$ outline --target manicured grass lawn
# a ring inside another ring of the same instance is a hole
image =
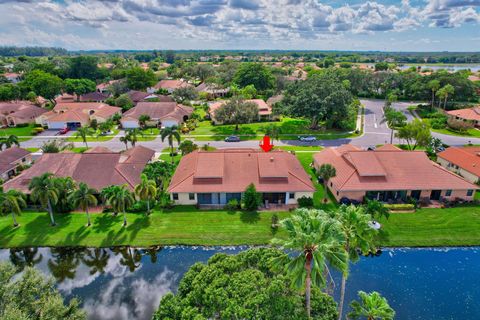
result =
[[[56,215],[57,226],[52,228],[49,224],[49,218],[47,213],[26,212],[17,218],[21,226],[13,229],[11,217],[0,217],[0,247],[39,246],[99,246],[104,247],[120,245],[145,246],[158,245],[255,245],[268,244],[274,235],[284,236],[284,232],[280,230],[277,233],[271,229],[271,222],[272,212],[251,213],[243,212],[211,211],[198,211],[193,207],[179,207],[172,211],[157,211],[146,217],[142,214],[128,214],[127,218],[129,223],[126,228],[122,227],[122,214],[115,217],[110,214],[92,214],[92,226],[87,228],[85,214],[77,213]],[[278,212],[279,219],[287,217],[290,212]]]
[[[35,125],[31,124],[25,127],[18,127],[6,128],[0,129],[0,136],[8,135],[25,136],[32,136],[32,131]]]
[[[239,135],[242,140],[246,140],[259,139],[263,137],[268,126],[273,125],[279,127],[281,133],[280,135],[280,139],[297,139],[297,135],[313,135],[320,139],[331,139],[344,138],[354,136],[354,134],[333,130],[322,131],[309,129],[309,122],[306,120],[283,117],[281,121],[265,122],[260,122],[240,125],[238,131],[235,130],[235,125],[212,125],[210,121],[202,121],[198,123],[198,127],[189,134],[193,135],[197,141],[208,140],[223,140],[226,136],[233,135]]]
[[[143,136],[138,136],[138,140],[141,141],[152,141],[156,139],[156,138],[160,133],[160,129],[156,128],[147,128],[141,131],[143,131]]]
[[[322,150],[324,148],[320,146],[275,146],[274,149],[278,149],[288,151],[300,151],[317,152]],[[275,144],[275,142],[272,143]]]
[[[480,206],[472,206],[470,207],[463,207],[440,209],[421,209],[414,213],[399,213],[391,214],[388,221],[382,220],[380,222],[383,226],[383,230],[388,233],[382,239],[381,244],[386,246],[469,246],[480,245]]]
[[[23,148],[32,153],[37,152],[41,149],[38,148]]]
[[[170,148],[166,148],[162,150],[162,153],[159,158],[161,160],[169,162],[171,161],[171,157],[170,154],[171,150]],[[182,156],[180,151],[178,151],[177,155],[173,157],[174,161],[174,163],[178,163],[180,160]],[[177,150],[175,147],[174,150]]]
[[[462,133],[445,128],[446,129],[430,129],[434,132],[450,135],[466,137],[471,137],[480,138],[480,130],[474,128],[470,129],[469,129],[464,133]]]
[[[119,133],[119,130],[114,128],[113,133],[114,134],[102,136],[87,136],[87,142],[101,142],[108,141],[112,139]],[[66,139],[69,142],[83,142],[82,138],[78,137],[75,136],[76,133],[74,132],[71,136]]]

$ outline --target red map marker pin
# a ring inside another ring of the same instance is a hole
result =
[[[265,152],[269,152],[273,147],[274,146],[270,141],[270,137],[267,135],[266,135],[262,138],[264,139],[260,141],[260,146]]]

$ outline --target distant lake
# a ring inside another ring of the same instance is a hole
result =
[[[45,273],[56,278],[57,286],[66,298],[79,297],[90,319],[133,319],[140,320],[149,319],[157,307],[161,297],[168,292],[175,291],[183,274],[196,262],[205,262],[214,254],[218,252],[234,254],[247,249],[247,247],[160,247],[152,249],[118,248],[110,249],[98,249],[80,248],[76,249],[52,248],[0,249],[0,260],[11,261],[20,266],[27,260]],[[450,319],[475,320],[480,318],[480,248],[450,248],[448,249],[385,249],[380,256],[362,258],[357,264],[353,265],[347,282],[346,303],[355,298],[358,290],[371,291],[376,290],[386,297],[397,313],[396,319],[427,320],[445,320]],[[336,275],[337,290],[340,283],[340,277]]]
[[[445,65],[441,64],[437,65],[410,65],[406,64],[406,65],[399,66],[400,69],[405,70],[410,68],[413,66],[418,68],[419,67],[423,69],[430,69],[436,71],[442,69],[454,72],[462,70],[466,70],[469,69],[473,72],[477,72],[480,71],[480,64],[454,64],[450,65],[446,64]]]

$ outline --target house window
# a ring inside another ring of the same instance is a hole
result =
[[[21,162],[22,160],[22,162],[26,162],[26,158],[22,158]]]
[[[339,195],[339,191],[336,192],[337,196]]]
[[[294,199],[295,197],[295,193],[289,193],[289,199]]]
[[[173,200],[178,200],[178,193],[173,193],[172,196]]]
[[[333,187],[333,183],[331,181],[330,186],[331,187]]]
[[[450,197],[452,193],[452,190],[447,190],[445,195],[446,197]]]
[[[467,196],[472,196],[474,191],[474,190],[471,189],[467,191]]]
[[[195,198],[195,194],[193,193],[189,193],[189,200],[194,200]]]

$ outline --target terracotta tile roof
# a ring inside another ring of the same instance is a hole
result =
[[[394,190],[458,189],[462,190],[471,189],[477,189],[477,187],[429,160],[425,153],[421,151],[385,150],[366,151],[362,150],[348,150],[344,147],[340,152],[334,148],[327,148],[314,155],[314,161],[317,168],[324,163],[331,163],[336,169],[336,177],[330,179],[337,191],[371,191]]]
[[[127,94],[134,103],[136,103],[143,100],[147,97],[153,95],[146,92],[139,91],[133,90],[131,90],[127,92]]]
[[[480,77],[475,75],[470,75],[468,78],[468,80],[473,81],[480,81]]]
[[[198,92],[206,92],[212,94],[225,94],[229,92],[229,88],[223,88],[213,84],[207,84],[204,82],[203,82],[194,89]]]
[[[97,90],[102,90],[106,89],[111,85],[114,83],[121,81],[123,80],[121,79],[116,79],[118,80],[113,80],[103,83],[98,84],[96,87]]]
[[[13,163],[19,160],[20,160],[30,154],[30,152],[22,148],[16,147],[12,147],[7,149],[0,152],[0,173],[3,173],[8,171],[16,167],[16,164]]]
[[[447,111],[448,114],[454,116],[458,117],[462,119],[478,121],[480,121],[480,107],[475,107],[473,108],[468,108],[455,110]]]
[[[102,118],[107,119],[113,116],[114,114],[121,113],[121,108],[107,105],[108,104],[93,102],[72,102],[70,103],[58,103],[50,113],[44,115],[48,121],[74,121],[83,123],[87,123],[91,116],[97,116]]]
[[[183,157],[171,181],[168,192],[190,192],[194,193],[201,192],[243,192],[250,183],[254,183],[258,192],[311,192],[315,190],[309,176],[305,171],[295,156],[284,151],[273,151],[268,153],[252,149],[220,149],[212,152],[196,151]]]
[[[259,115],[269,115],[272,113],[272,109],[264,100],[260,99],[247,99],[249,100],[244,100],[244,102],[248,102],[255,103],[257,106],[259,111]],[[224,101],[220,101],[214,102],[209,105],[209,109],[211,114],[214,115],[216,110],[222,106],[227,102],[225,99]]]
[[[96,101],[105,101],[109,96],[109,94],[103,93],[96,91],[94,92],[87,93],[85,94],[80,96],[80,98],[79,98],[81,102]]]
[[[2,115],[6,116],[26,120],[33,120],[37,117],[47,112],[47,110],[36,106],[27,101],[18,101],[16,102],[4,102],[0,103],[0,118]]]
[[[450,147],[443,151],[437,154],[438,157],[444,159],[453,164],[458,166],[463,169],[475,175],[480,177],[480,147],[473,146],[469,147]]]
[[[173,90],[185,87],[190,87],[191,85],[181,80],[161,80],[153,87],[156,89],[173,89]]]
[[[183,122],[183,116],[190,116],[193,111],[193,108],[181,105],[179,105],[175,102],[139,102],[135,107],[131,109],[124,113],[123,119],[134,119],[138,120],[141,115],[149,115],[152,120],[164,120],[168,118],[177,120],[179,122]]]
[[[33,166],[26,170],[16,177],[4,184],[4,190],[15,189],[28,193],[28,186],[32,178],[47,172],[53,173],[54,175],[64,177],[68,176],[73,178],[76,182],[86,182],[90,187],[100,190],[106,186],[127,184],[130,189],[140,182],[140,175],[146,164],[150,161],[154,154],[153,150],[143,147],[138,146],[123,153],[114,152],[105,148],[93,150],[82,154],[74,153],[61,153],[45,154],[35,162]]]

